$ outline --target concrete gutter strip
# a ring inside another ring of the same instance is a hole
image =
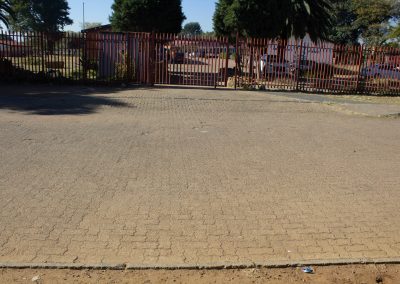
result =
[[[306,266],[326,266],[349,265],[382,264],[400,264],[400,258],[381,258],[379,259],[349,259],[327,260],[310,260],[304,261],[284,262],[286,261],[278,262],[252,263],[230,264],[232,263],[218,263],[204,264],[188,265],[184,264],[180,265],[157,265],[129,264],[73,264],[51,263],[0,263],[0,269],[60,269],[83,270],[89,269],[90,270],[210,270],[233,269],[243,269],[266,268],[284,268]]]

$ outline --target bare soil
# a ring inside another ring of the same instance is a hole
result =
[[[400,283],[400,265],[348,265],[344,266],[334,266],[314,267],[314,274],[305,274],[300,268],[269,269],[265,268],[259,269],[207,270],[109,270],[47,270],[25,269],[0,269],[0,283],[323,283],[359,283],[363,283],[367,284],[372,283]]]
[[[400,97],[398,96],[376,96],[370,95],[372,96],[364,95],[327,95],[327,97],[338,98],[343,98],[347,99],[351,101],[358,102],[370,103],[379,104],[383,104],[400,105]]]

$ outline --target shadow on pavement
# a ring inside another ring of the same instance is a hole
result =
[[[15,111],[25,112],[29,114],[42,115],[81,115],[95,113],[97,109],[103,106],[122,107],[133,107],[133,106],[107,96],[108,95],[122,91],[124,89],[116,88],[96,88],[72,86],[31,85],[23,85],[21,86],[9,84],[0,84],[0,109],[7,109]]]

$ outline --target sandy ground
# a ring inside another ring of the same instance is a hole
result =
[[[322,283],[336,283],[340,284],[347,283],[399,283],[400,279],[400,265],[350,265],[346,266],[338,266],[314,267],[314,274],[306,274],[299,268],[272,269],[262,268],[264,269],[220,270],[139,270],[134,271],[76,270],[33,270],[29,269],[17,270],[4,269],[0,271],[0,283]]]
[[[400,105],[400,97],[388,96],[381,96],[353,95],[328,95],[325,97],[332,98],[340,98],[345,99],[351,101],[358,102],[382,104],[389,104]]]

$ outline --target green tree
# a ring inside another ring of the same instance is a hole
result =
[[[357,17],[353,24],[360,32],[361,38],[366,44],[375,45],[380,45],[385,44],[390,37],[390,35],[392,28],[390,23],[397,20],[400,14],[400,8],[397,0],[353,0],[354,9]]]
[[[389,35],[389,38],[392,39],[400,39],[400,24],[396,25],[398,26],[393,27]]]
[[[182,9],[181,0],[115,0],[112,6],[113,12],[110,18],[113,30],[118,31],[152,32],[179,33],[182,28],[182,24],[185,19]]]
[[[335,43],[344,44],[358,44],[361,39],[364,43],[372,45],[379,45],[391,43],[391,37],[395,36],[393,25],[394,23],[398,22],[400,7],[400,2],[396,0],[382,0],[378,1],[372,0],[332,0],[333,3],[334,23],[329,39]]]
[[[25,32],[29,31],[40,32],[44,34],[46,38],[46,49],[52,54],[56,43],[56,42],[62,38],[62,34],[58,33],[61,29],[62,31],[66,25],[70,25],[74,22],[69,17],[69,11],[70,9],[66,0],[10,0],[11,4],[15,14],[15,18],[9,21],[13,30],[21,32]]]
[[[329,34],[329,40],[335,43],[340,44],[357,44],[361,33],[360,29],[354,24],[357,18],[357,16],[353,2],[353,0],[332,0],[333,23],[332,28]]]
[[[198,22],[190,22],[186,24],[185,23],[183,30],[182,29],[182,34],[188,36],[197,36],[203,34],[203,32],[201,26]]]
[[[10,0],[15,13],[15,19],[10,21],[12,28],[17,31],[34,31],[43,32],[48,34],[57,32],[63,29],[66,25],[70,25],[74,22],[69,17],[69,11],[70,9],[66,0]]]
[[[8,0],[0,0],[0,23],[3,23],[8,29],[9,21],[9,17],[13,15],[14,15],[11,5],[10,1]]]
[[[262,37],[282,39],[287,39],[291,37],[301,38],[308,34],[315,41],[321,38],[327,38],[332,24],[332,18],[329,11],[331,3],[327,0],[219,0],[216,5],[216,9],[213,20],[214,22],[214,29],[217,35],[226,35],[231,36],[238,32],[241,36]]]

